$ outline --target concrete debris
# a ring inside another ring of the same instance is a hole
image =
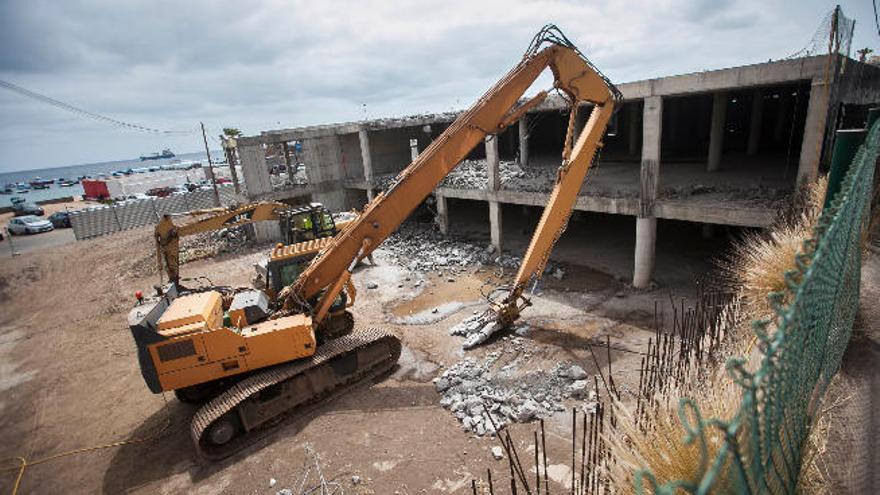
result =
[[[444,274],[448,282],[455,282],[457,275],[466,272],[475,265],[493,265],[504,269],[517,270],[523,258],[517,256],[496,253],[494,247],[485,247],[443,235],[433,226],[408,222],[403,225],[385,241],[380,249],[384,250],[393,262],[413,272]],[[543,273],[564,276],[564,271],[555,264],[549,263]],[[417,286],[422,283],[419,279]]]
[[[277,480],[274,478],[270,478],[269,482],[269,486],[270,488],[274,487],[277,483]]]
[[[498,427],[514,422],[526,422],[546,417],[565,410],[562,401],[570,397],[595,399],[595,395],[589,393],[589,381],[569,378],[575,366],[571,363],[560,363],[549,372],[540,370],[521,373],[519,367],[529,361],[532,352],[522,337],[514,337],[505,339],[501,348],[488,354],[482,362],[470,356],[452,365],[433,381],[441,396],[440,405],[452,412],[461,423],[464,429],[479,436],[495,434],[493,423]],[[485,414],[487,409],[492,420]]]
[[[375,282],[368,282],[366,286],[368,290],[369,289],[376,289],[378,288],[378,284]]]
[[[351,477],[351,481],[353,485],[357,485],[359,484],[361,480],[360,476],[354,475]]]
[[[491,452],[494,459],[499,460],[503,459],[504,455],[502,447],[498,446],[494,446],[491,448]]]
[[[245,229],[247,226],[224,228],[217,231],[200,233],[181,239],[179,253],[180,264],[200,259],[216,256],[220,254],[241,252],[248,246],[249,242]]]

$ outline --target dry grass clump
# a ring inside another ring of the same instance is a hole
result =
[[[725,283],[739,294],[745,315],[750,319],[761,319],[770,317],[774,314],[766,295],[772,292],[782,292],[785,296],[782,301],[787,302],[790,295],[785,279],[785,273],[796,269],[795,256],[802,250],[803,242],[811,236],[821,214],[827,185],[827,178],[823,176],[807,186],[795,196],[792,207],[781,213],[779,220],[766,232],[746,234],[739,242],[735,243],[731,253],[718,263]]]
[[[702,385],[654,395],[654,408],[649,414],[649,420],[639,424],[628,406],[616,402],[617,426],[608,432],[605,440],[610,445],[615,461],[607,470],[613,486],[613,493],[635,493],[635,473],[642,469],[649,469],[659,485],[672,481],[681,480],[698,483],[723,445],[723,435],[717,426],[707,425],[704,430],[706,442],[706,453],[704,458],[699,437],[687,445],[684,440],[689,433],[679,418],[679,397],[692,397],[698,405],[701,417],[704,421],[710,418],[731,418],[736,414],[742,398],[741,390],[724,371],[719,369],[703,380]],[[729,492],[732,487],[728,481],[721,476],[714,486],[718,493]],[[697,419],[692,408],[685,405],[684,409],[689,426],[696,427]],[[653,493],[646,478],[643,483],[644,493]]]
[[[698,483],[723,446],[723,435],[717,426],[708,425],[704,428],[706,453],[702,452],[701,442],[697,439],[688,444],[683,441],[689,435],[679,416],[679,402],[682,397],[692,398],[699,408],[702,419],[717,418],[729,420],[736,415],[742,400],[742,391],[723,367],[717,365],[713,368],[691,371],[681,385],[656,394],[648,400],[652,405],[646,420],[638,421],[632,408],[618,402],[614,405],[618,423],[604,434],[614,460],[606,469],[615,493],[635,493],[635,472],[648,468],[659,485],[676,480]],[[766,232],[749,234],[736,244],[730,256],[719,263],[724,281],[738,295],[732,307],[738,311],[733,328],[724,330],[727,339],[722,356],[712,362],[721,364],[731,355],[745,355],[747,359],[746,369],[755,369],[762,358],[762,354],[748,343],[755,338],[749,323],[754,319],[772,317],[774,313],[767,297],[770,292],[784,293],[783,301],[787,303],[791,295],[785,280],[785,273],[796,268],[795,256],[802,250],[803,242],[811,236],[822,211],[827,180],[822,176],[797,194],[790,208],[780,214],[779,220]],[[725,478],[729,466],[723,466],[713,486],[714,493],[732,493],[736,488],[731,480]],[[816,472],[805,463],[805,478],[813,485],[820,485]],[[694,426],[697,422],[693,408],[685,406],[687,423]],[[819,430],[819,436],[810,439],[813,445],[820,446],[823,439]],[[652,493],[647,479],[642,481],[645,493]],[[742,425],[738,434],[744,438],[746,425]]]

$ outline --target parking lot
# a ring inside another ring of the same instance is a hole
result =
[[[10,247],[10,237],[6,232],[4,223],[4,238],[0,245],[0,258],[11,256],[14,248],[14,252],[21,254],[42,249],[56,247],[76,241],[73,230],[69,228],[56,229],[52,231],[38,234],[22,235],[11,236],[12,238]]]

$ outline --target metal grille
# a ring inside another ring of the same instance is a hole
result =
[[[179,341],[157,347],[157,352],[161,362],[165,362],[191,356],[196,354],[195,346],[191,338],[186,340]]]
[[[714,459],[704,458],[702,475],[693,480],[679,480],[660,485],[649,470],[641,470],[635,475],[637,493],[673,494],[682,492],[703,494],[718,492],[722,484],[737,493],[794,493],[800,472],[803,449],[827,386],[839,367],[850,337],[859,301],[862,240],[869,224],[873,180],[880,144],[880,124],[879,120],[873,126],[851,165],[840,191],[823,213],[811,237],[805,241],[796,259],[797,269],[785,274],[787,284],[794,297],[788,305],[783,304],[783,293],[768,294],[777,315],[771,320],[753,322],[753,328],[763,353],[760,366],[753,372],[747,371],[745,358],[731,359],[726,366],[744,393],[736,414],[732,418],[703,420],[698,413],[696,425],[684,424],[690,441],[706,442],[706,428],[719,428],[726,439]],[[696,407],[687,399],[683,399],[678,415],[684,419],[685,408]]]

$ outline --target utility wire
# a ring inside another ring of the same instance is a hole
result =
[[[29,90],[4,80],[0,80],[0,87],[1,87],[29,98],[39,101],[84,117],[138,131],[156,134],[175,135],[186,135],[195,133],[195,129],[187,130],[164,130],[152,128],[122,121],[95,113]]]

